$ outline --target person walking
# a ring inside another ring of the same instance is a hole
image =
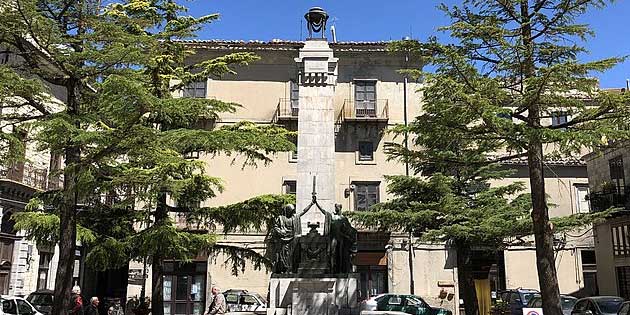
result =
[[[227,305],[226,306],[226,301],[224,295],[222,294],[217,286],[213,286],[211,290],[213,297],[213,299],[210,305],[208,311],[203,315],[222,315],[226,313]]]
[[[85,315],[99,315],[99,313],[98,306],[100,302],[98,298],[99,297],[92,297],[90,300],[90,305],[87,306],[85,311]]]
[[[70,310],[70,314],[73,315],[84,315],[83,306],[83,300],[81,294],[81,288],[78,286],[74,286],[72,289],[72,294],[71,298],[72,304],[72,309]]]

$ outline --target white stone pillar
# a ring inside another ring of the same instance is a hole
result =
[[[337,58],[334,58],[332,50],[325,39],[308,39],[299,53],[299,58],[295,59],[300,70],[299,96],[298,135],[297,195],[297,213],[299,214],[312,202],[313,178],[316,177],[316,190],[318,203],[323,209],[330,212],[334,211],[335,195],[334,185],[335,174],[334,170],[335,136],[335,113],[334,94],[337,81]],[[301,217],[302,234],[307,234],[309,230],[308,223],[319,223],[319,231],[323,236],[325,216],[314,206]]]

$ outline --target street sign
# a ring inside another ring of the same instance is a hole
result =
[[[523,308],[523,315],[543,315],[543,312],[542,308]]]

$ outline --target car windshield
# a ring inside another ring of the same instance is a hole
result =
[[[620,308],[624,300],[620,299],[597,299],[599,300],[595,300],[595,301],[599,307],[603,314],[604,313],[612,313],[616,314]]]
[[[30,294],[27,299],[31,304],[38,305],[51,305],[53,304],[52,295],[46,294]]]

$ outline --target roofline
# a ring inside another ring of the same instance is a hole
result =
[[[252,40],[248,41],[240,40],[179,40],[178,42],[182,43],[187,46],[198,49],[229,50],[241,49],[258,50],[287,51],[298,50],[304,46],[305,41],[296,41],[275,39],[270,41],[262,41]],[[373,52],[388,52],[387,46],[394,41],[350,41],[346,42],[330,42],[329,44],[332,49],[336,51],[350,51]]]

